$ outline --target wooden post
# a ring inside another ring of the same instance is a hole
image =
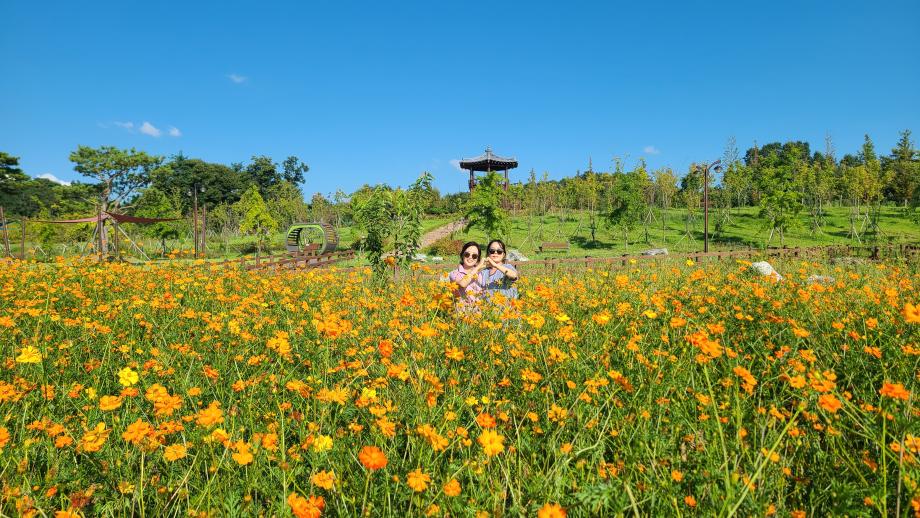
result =
[[[23,216],[20,221],[21,223],[21,241],[20,260],[24,260],[25,256],[26,229],[26,218]]]
[[[198,249],[199,245],[198,236],[198,216],[197,193],[197,185],[193,185],[193,231],[194,251],[194,255],[197,260],[198,254]]]
[[[6,256],[11,256],[11,253],[9,239],[7,224],[3,207],[0,205],[0,224],[3,228],[5,251]]]
[[[207,214],[206,210],[206,206],[202,203],[202,221],[201,244],[201,252],[202,256],[206,256],[206,240],[207,236],[206,223],[206,218]]]
[[[114,233],[114,244],[115,260],[120,262],[119,234],[118,236],[119,230],[119,226],[117,220],[113,219]]]
[[[97,227],[98,249],[97,247],[98,258],[100,262],[103,260],[102,243],[103,243],[102,234],[102,227],[103,223],[101,206],[97,215]]]

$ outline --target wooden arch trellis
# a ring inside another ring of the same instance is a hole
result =
[[[103,226],[107,221],[111,221],[114,228],[114,249],[116,257],[120,257],[119,234],[141,255],[147,260],[151,260],[146,254],[119,225],[123,223],[148,224],[180,220],[184,218],[151,218],[132,216],[105,211],[101,211],[95,216],[82,218],[62,220],[31,220],[36,223],[57,224],[84,224],[95,223],[95,227],[92,235],[91,242],[97,243],[96,248],[101,261],[107,244],[104,240]],[[0,226],[3,230],[7,255],[10,255],[9,239],[7,227],[10,222],[5,219],[5,215],[0,212]],[[27,220],[22,218],[18,221],[21,226],[22,245],[20,252],[20,258],[24,258]]]

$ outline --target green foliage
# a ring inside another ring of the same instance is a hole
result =
[[[181,216],[178,210],[171,202],[165,193],[155,187],[149,187],[143,191],[141,195],[134,203],[135,213],[138,217],[159,218],[177,218]],[[146,235],[160,241],[163,256],[167,254],[166,240],[179,238],[179,227],[184,224],[180,221],[173,222],[161,222],[139,225],[139,230]]]
[[[304,182],[304,176],[309,170],[309,166],[306,164],[301,162],[300,159],[295,156],[289,156],[284,161],[282,165],[283,169],[282,176],[282,181],[297,185]]]
[[[501,206],[503,192],[502,187],[504,181],[501,175],[495,172],[490,172],[481,178],[472,192],[469,200],[464,208],[464,216],[466,220],[465,232],[475,228],[482,230],[490,239],[497,238],[505,240],[508,236],[509,226],[509,216]]]
[[[646,171],[642,166],[630,172],[612,175],[612,196],[609,210],[606,215],[608,223],[622,232],[624,239],[624,245],[628,245],[628,233],[638,225],[647,208],[646,199],[644,193],[649,180]]]
[[[257,186],[252,185],[243,195],[239,201],[234,205],[235,210],[240,217],[240,231],[244,234],[257,236],[257,250],[261,253],[263,239],[278,228],[278,224],[269,211],[268,207],[262,197]]]
[[[431,189],[432,174],[425,172],[406,190],[400,189],[394,190],[382,185],[352,198],[355,221],[367,234],[359,243],[359,248],[364,252],[376,275],[381,278],[387,267],[384,257],[388,245],[396,265],[407,267],[419,247],[422,225],[421,218],[428,203]]]
[[[101,184],[100,202],[102,210],[108,210],[111,205],[117,206],[130,195],[149,183],[151,171],[162,163],[162,157],[148,155],[142,151],[137,151],[133,148],[126,150],[110,146],[95,148],[80,145],[68,158],[75,164],[74,169],[85,176],[95,179]]]
[[[180,154],[172,157],[165,164],[151,172],[151,185],[179,203],[178,208],[182,214],[192,211],[192,193],[195,188],[203,188],[203,192],[199,192],[199,204],[210,208],[220,204],[232,204],[237,202],[245,189],[246,184],[241,173],[223,164],[211,163],[198,159],[190,159]]]
[[[766,146],[753,167],[755,182],[761,195],[759,215],[770,232],[767,242],[769,243],[775,233],[779,233],[782,246],[787,231],[798,224],[797,216],[803,207],[801,203],[801,190],[796,188],[796,179],[803,167],[807,167],[808,153],[808,143],[788,143],[782,147]]]
[[[271,187],[267,199],[267,204],[270,212],[278,222],[281,228],[286,228],[294,223],[308,220],[309,208],[304,201],[302,192],[295,184],[287,181],[283,181]]]

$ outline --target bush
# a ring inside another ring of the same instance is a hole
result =
[[[456,256],[459,252],[465,241],[452,239],[449,235],[434,242],[425,249],[425,254],[445,257]]]

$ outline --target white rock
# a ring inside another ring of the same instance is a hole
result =
[[[819,275],[815,274],[810,276],[805,280],[809,284],[818,284],[831,285],[836,282],[835,278],[831,276]]]
[[[509,248],[507,254],[507,259],[511,261],[529,261],[529,259],[525,256],[518,250]]]
[[[656,248],[654,249],[650,249],[642,252],[641,255],[648,256],[669,255],[667,248]]]
[[[782,280],[783,277],[775,270],[769,262],[763,261],[751,263],[751,269],[755,271],[761,275],[773,277],[777,281]]]

